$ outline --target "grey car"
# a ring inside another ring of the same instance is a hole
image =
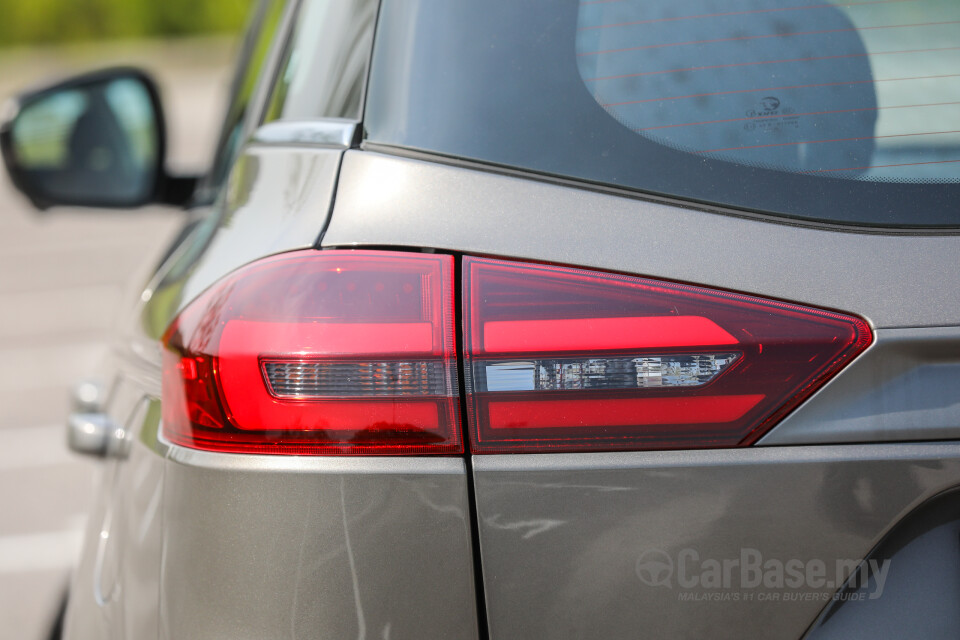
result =
[[[118,67],[21,95],[0,132],[7,167],[18,188],[40,208],[62,205],[128,208],[161,202],[186,209],[184,228],[126,314],[111,355],[114,377],[100,398],[88,399],[68,421],[71,447],[103,458],[104,480],[69,596],[64,638],[956,638],[960,636],[960,91],[960,4],[947,0],[798,1],[794,0],[341,0],[263,0],[254,8],[210,172],[178,177],[165,170],[163,117],[157,89],[143,72]]]

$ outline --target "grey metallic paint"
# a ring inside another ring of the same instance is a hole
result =
[[[349,638],[477,638],[477,627],[465,468],[463,459],[421,459],[279,458],[267,456],[236,456],[190,452],[174,448],[166,465],[161,603],[162,638]]]
[[[805,637],[809,640],[827,640],[857,638],[922,638],[926,640],[955,640],[960,634],[960,609],[956,606],[960,593],[960,544],[960,491],[954,490],[939,494],[913,511],[894,527],[885,538],[869,555],[875,566],[886,563],[881,587],[878,571],[874,571],[865,581],[862,574],[845,586],[841,597],[827,605],[817,622]]]
[[[143,637],[156,634],[158,621],[156,605],[160,551],[160,522],[157,516],[160,503],[162,461],[147,444],[155,436],[159,414],[159,402],[148,400],[138,385],[125,377],[119,377],[106,408],[111,420],[133,438],[126,459],[112,458],[106,459],[100,476],[99,499],[89,518],[81,561],[73,577],[65,630],[65,638],[104,638]]]
[[[960,325],[960,296],[950,294],[960,260],[960,236],[921,236],[854,233],[765,222],[578,189],[535,180],[352,149],[344,157],[333,216],[322,240],[324,246],[379,245],[422,247],[564,263],[696,283],[857,313],[866,317],[876,328]]]
[[[97,549],[88,550],[78,575],[69,623],[74,637],[98,637],[124,629],[127,637],[223,637],[366,636],[474,638],[478,633],[466,468],[463,459],[301,458],[219,455],[167,446],[158,439],[156,416],[137,426],[130,459],[109,473],[114,489],[88,544],[113,531],[122,551],[105,569],[121,587],[118,598],[95,608],[89,582]],[[746,545],[773,557],[861,558],[903,514],[939,490],[960,484],[960,444],[776,447],[719,451],[473,457],[487,615],[493,637],[799,637],[817,616],[824,603],[682,603],[675,592],[646,587],[636,578],[636,559],[647,549],[696,548],[703,557],[732,557]],[[934,293],[954,276],[941,261],[955,257],[960,238],[863,235],[769,224],[378,154],[347,150],[332,219],[323,246],[388,245],[539,259],[696,282],[862,313],[878,327],[960,321],[960,300]],[[342,149],[280,144],[250,146],[232,175],[222,215],[211,211],[146,288],[116,354],[134,396],[159,397],[159,332],[189,300],[234,268],[267,254],[313,246],[327,220]],[[872,356],[891,363],[950,361],[954,330],[880,331]],[[890,251],[915,265],[899,272],[880,257]],[[846,397],[842,392],[829,405],[838,409]],[[936,414],[947,427],[952,413]],[[929,283],[924,268],[938,275]]]
[[[960,444],[880,444],[677,452],[472,456],[486,608],[492,638],[597,638],[628,637],[795,638],[801,636],[823,608],[822,592],[799,591],[821,599],[794,602],[681,600],[677,590],[645,586],[637,577],[636,563],[645,550],[697,549],[701,558],[737,558],[742,548],[759,549],[768,559],[860,560],[909,509],[936,493],[960,484]],[[495,173],[363,151],[348,151],[344,157],[333,216],[322,240],[322,246],[406,246],[556,262],[696,283],[857,313],[879,328],[875,345],[764,440],[764,445],[957,437],[960,425],[953,397],[958,327],[930,327],[960,323],[960,298],[950,295],[960,261],[960,237],[868,234],[771,223],[606,194]],[[692,595],[708,599],[712,590],[700,588]]]
[[[960,482],[960,444],[926,444],[757,448],[687,452],[474,456],[473,461],[488,617],[492,638],[800,638],[826,603],[819,595],[833,590],[804,587],[792,591],[815,599],[795,601],[748,599],[718,601],[682,599],[680,586],[647,586],[638,577],[636,566],[643,553],[659,549],[674,558],[681,549],[694,549],[702,559],[738,559],[742,548],[750,548],[779,561],[823,559],[829,567],[837,559],[862,559],[897,520],[926,499]],[[691,590],[699,598],[748,590],[695,588]]]
[[[960,327],[932,327],[917,329],[884,329],[876,331],[875,343],[837,376],[780,423],[756,444],[763,446],[802,444],[950,439],[960,437]]]
[[[316,246],[323,229],[322,246],[394,246],[549,261],[685,281],[859,313],[879,329],[877,345],[772,433],[763,444],[954,435],[960,424],[950,391],[957,374],[959,236],[869,234],[766,222],[483,171],[347,148],[357,140],[354,122],[275,123],[256,130],[299,3],[289,2],[240,137],[252,138],[215,207],[206,212],[144,290],[114,353],[121,378],[107,411],[129,434],[129,458],[106,463],[102,498],[93,514],[67,617],[67,638],[479,637],[473,561],[480,562],[491,636],[498,638],[627,637],[798,638],[819,615],[823,602],[682,602],[673,588],[645,586],[637,576],[636,563],[645,550],[695,548],[703,557],[730,558],[749,545],[774,558],[863,558],[902,515],[938,492],[960,484],[960,444],[773,446],[736,450],[495,456],[472,456],[472,478],[463,458],[314,458],[224,455],[170,447],[159,438],[160,336],[178,311],[207,287],[241,265],[270,254]],[[470,522],[470,480],[475,490],[478,522]],[[480,537],[481,557],[475,559],[470,529]]]
[[[71,637],[198,637],[246,637],[273,638],[357,635],[363,629],[378,636],[472,638],[478,633],[465,463],[461,458],[309,458],[210,454],[167,445],[159,435],[159,402],[152,401],[156,410],[130,424],[131,454],[126,462],[109,464],[103,503],[76,578],[68,621]],[[233,171],[222,211],[211,209],[158,271],[130,316],[114,354],[126,395],[157,398],[160,394],[160,334],[181,308],[208,286],[240,265],[272,253],[312,247],[328,216],[341,149],[295,146],[276,141],[248,147]],[[105,575],[116,598],[101,602],[88,580]],[[351,123],[335,122],[326,130],[353,131]],[[111,415],[124,411],[115,400]]]
[[[216,232],[193,266],[180,298],[180,308],[225,274],[253,260],[275,253],[312,247],[328,216],[342,150],[338,148],[253,145],[242,154],[229,178],[222,215],[217,224]]]

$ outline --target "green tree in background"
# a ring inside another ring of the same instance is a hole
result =
[[[211,33],[234,33],[242,27],[253,0],[0,0],[0,47],[14,45],[54,43],[101,39],[177,36]]]

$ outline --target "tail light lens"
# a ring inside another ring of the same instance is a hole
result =
[[[869,345],[873,337],[865,321],[848,315],[693,286],[552,266],[466,257],[464,261],[464,359],[472,450],[479,453],[725,447],[751,444]],[[303,251],[264,259],[237,271],[196,299],[178,316],[163,338],[163,435],[174,444],[213,451],[288,454],[461,454],[454,317],[453,257],[378,251]]]
[[[666,282],[545,265],[464,258],[465,371],[472,450],[479,452],[512,452],[725,447],[749,445],[869,345],[873,337],[867,324],[859,318],[770,300]]]
[[[454,317],[453,258],[449,256],[368,251],[302,251],[266,259],[242,268],[199,297],[180,314],[163,337],[163,434],[172,443],[211,451],[289,454],[405,454],[462,453],[459,420]]]

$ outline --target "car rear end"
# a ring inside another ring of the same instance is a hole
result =
[[[223,217],[159,273],[139,311],[152,327],[127,343],[153,350],[140,380],[154,395],[136,450],[158,468],[156,517],[145,519],[131,496],[128,557],[145,548],[154,563],[140,582],[159,590],[158,626],[163,637],[686,637],[957,637],[957,536],[960,531],[960,404],[960,245],[958,212],[960,9],[948,2],[887,0],[844,4],[600,2],[382,2],[379,9],[361,122],[317,121],[273,107],[234,170]],[[291,92],[300,85],[289,57],[276,77]]]

